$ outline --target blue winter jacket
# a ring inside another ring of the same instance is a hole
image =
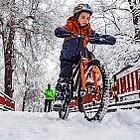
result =
[[[78,56],[82,46],[81,39],[80,37],[73,38],[69,39],[66,38],[69,37],[71,33],[62,27],[59,27],[55,29],[55,36],[61,38],[65,38],[65,39],[63,43],[63,48],[61,52],[60,59],[61,60],[63,60],[74,61],[77,56]],[[91,39],[89,42],[92,44],[99,44],[110,45],[114,45],[116,41],[116,40],[113,36],[109,35],[101,35],[92,30],[91,34],[87,36],[94,39]]]

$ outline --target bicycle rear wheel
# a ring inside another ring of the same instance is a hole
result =
[[[69,103],[68,103],[65,101],[64,100],[63,109],[59,110],[59,118],[64,119],[64,120],[68,118],[69,114]]]
[[[86,92],[80,91],[80,93],[82,100],[80,103],[81,103],[83,107],[83,111],[85,115],[85,118],[89,121],[96,120],[101,121],[103,118],[107,110],[107,108],[109,101],[109,87],[108,76],[105,72],[104,66],[100,64],[100,61],[95,59],[90,62],[87,68],[85,73],[86,81]],[[97,92],[96,90],[95,83],[92,72],[94,68],[95,69],[100,73],[96,73],[97,80],[99,88]]]
[[[67,119],[69,115],[70,111],[70,107],[69,109],[70,103],[70,89],[69,91],[68,87],[64,87],[64,91],[63,95],[64,93],[63,107],[63,108],[58,111],[59,115],[59,118],[63,119]]]

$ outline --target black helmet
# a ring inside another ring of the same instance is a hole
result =
[[[48,83],[48,87],[52,86],[50,85],[52,84]]]

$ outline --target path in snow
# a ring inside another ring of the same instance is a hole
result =
[[[132,110],[120,110],[117,112],[111,113],[107,113],[102,122],[101,123],[97,122],[89,122],[84,119],[82,114],[80,113],[71,113],[70,117],[66,120],[62,120],[58,118],[58,114],[56,112],[44,113],[20,112],[16,111],[14,112],[8,111],[4,112],[0,112],[0,140],[139,140],[140,138],[140,110],[134,109]]]

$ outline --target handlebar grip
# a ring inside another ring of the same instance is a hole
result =
[[[110,45],[114,45],[116,43],[116,39],[113,37],[109,35],[105,35],[103,36],[90,38],[89,41],[91,44],[99,44]]]

